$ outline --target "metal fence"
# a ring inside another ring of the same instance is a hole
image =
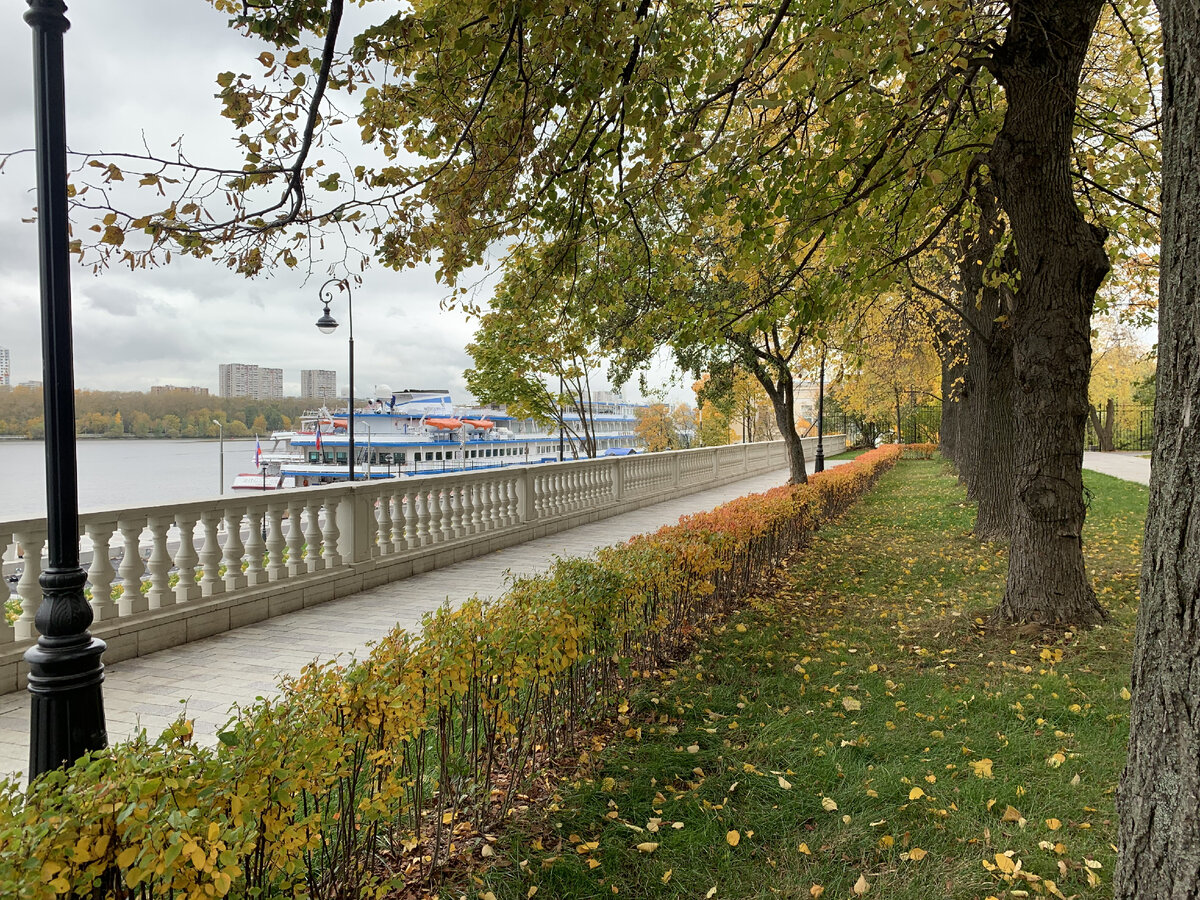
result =
[[[1100,438],[1095,429],[1093,418],[1089,414],[1085,434],[1085,448],[1092,451],[1108,449],[1119,451],[1142,451],[1149,452],[1153,446],[1153,409],[1152,405],[1132,404],[1114,404],[1112,411],[1112,448],[1104,447]],[[1093,407],[1102,420],[1102,426],[1108,426],[1106,406]]]

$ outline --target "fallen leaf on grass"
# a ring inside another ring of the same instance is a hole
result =
[[[849,697],[842,697],[842,705],[845,711],[859,711],[862,709],[862,705],[859,700]]]
[[[912,847],[907,854],[909,860],[916,862],[923,860],[928,854],[929,852],[919,847]]]
[[[726,839],[727,843],[732,847],[737,847],[741,838],[740,832],[736,830],[731,830],[727,832]]]
[[[993,760],[989,758],[984,758],[969,762],[970,766],[978,778],[993,778],[992,770],[993,764]]]
[[[829,812],[836,811],[838,808],[837,804],[833,799],[826,797],[822,799],[821,804],[824,810]]]
[[[925,796],[925,793],[921,787],[913,787],[908,794],[908,800],[913,801],[918,800]]]
[[[814,898],[820,898],[824,894],[825,890],[823,886],[818,884],[813,884],[810,888],[810,896]]]
[[[853,888],[854,895],[861,896],[869,891],[871,884],[865,877],[861,873]]]
[[[656,842],[644,842],[637,845],[637,849],[641,852],[646,853],[653,853],[658,848],[659,844]]]
[[[778,776],[778,782],[781,789],[788,790],[792,789],[792,784],[788,781],[782,776]]]

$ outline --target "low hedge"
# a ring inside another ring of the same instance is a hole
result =
[[[0,897],[29,900],[62,896],[159,898],[381,897],[435,873],[441,864],[475,845],[483,828],[503,820],[540,766],[573,746],[586,729],[612,716],[634,680],[682,653],[698,629],[756,588],[783,557],[805,544],[823,519],[840,514],[901,457],[901,447],[889,444],[816,476],[807,484],[748,496],[599,552],[594,559],[558,559],[546,574],[518,579],[498,602],[472,601],[428,615],[420,637],[395,629],[363,659],[313,665],[285,683],[283,694],[239,710],[211,748],[194,743],[189,722],[182,719],[154,740],[143,735],[37,779],[24,795],[12,781],[0,786]]]

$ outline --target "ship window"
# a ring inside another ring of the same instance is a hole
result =
[[[308,461],[311,463],[318,463],[320,460],[320,453],[313,451],[308,454]]]
[[[439,451],[436,454],[436,460],[440,461],[443,457],[442,458],[442,453],[443,452]]]
[[[347,454],[344,452],[337,452],[336,457],[338,464],[347,462]]]

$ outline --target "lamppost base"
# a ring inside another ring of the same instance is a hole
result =
[[[88,752],[107,747],[106,723],[102,695],[104,668],[101,658],[106,643],[86,633],[68,640],[43,637],[25,653],[25,660],[29,666],[28,687],[31,697],[31,721],[29,776],[30,780],[45,772],[70,764]]]

